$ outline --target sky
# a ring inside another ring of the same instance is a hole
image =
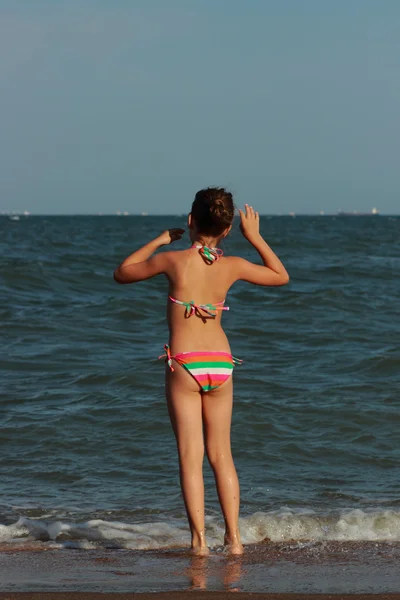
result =
[[[196,190],[210,186],[226,186],[233,192],[236,204],[252,203],[262,214],[334,212],[339,209],[368,211],[377,206],[383,213],[400,214],[400,1],[394,0],[111,0],[0,0],[0,210],[27,210],[35,214],[114,213],[119,210],[134,213],[174,214],[188,212]]]

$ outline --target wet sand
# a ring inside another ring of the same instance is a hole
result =
[[[88,592],[80,593],[60,593],[50,592],[28,593],[0,593],[0,600],[232,600],[232,596],[230,592],[198,592],[190,591],[188,592],[144,593],[109,594],[93,593]],[[309,600],[400,600],[400,594],[374,594],[346,595],[296,594],[252,593],[242,592],[236,592],[234,598],[236,600]]]
[[[290,600],[312,598],[316,600],[362,598],[389,600],[400,600],[400,543],[363,543],[267,544],[247,547],[244,557],[230,557],[216,550],[207,558],[192,557],[183,549],[160,551],[135,551],[104,549],[94,550],[61,549],[32,551],[0,548],[0,600],[127,600],[132,598],[158,600],[179,600],[203,598],[223,600],[234,591],[236,600],[244,598],[264,598],[280,600]]]

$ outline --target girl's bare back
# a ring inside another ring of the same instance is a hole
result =
[[[207,264],[195,246],[187,250],[169,253],[168,259],[169,265],[167,276],[169,280],[169,297],[167,313],[170,336],[169,342],[172,352],[187,352],[195,350],[218,350],[230,352],[229,342],[221,326],[222,315],[230,308],[225,303],[227,293],[232,284],[232,278],[230,272],[230,259],[222,257],[212,264]],[[208,312],[198,307],[208,305],[215,306],[215,311]],[[180,305],[170,298],[185,303]]]

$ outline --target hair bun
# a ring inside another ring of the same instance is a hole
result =
[[[213,222],[217,225],[227,227],[231,224],[232,218],[231,210],[230,212],[225,206],[224,200],[220,198],[216,198],[210,208],[210,213],[212,217]]]
[[[234,206],[232,194],[224,188],[219,188],[215,187],[203,189],[197,192],[193,202],[191,214],[195,222],[198,233],[216,236],[220,236],[225,230],[231,226],[234,216]]]

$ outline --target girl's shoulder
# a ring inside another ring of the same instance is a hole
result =
[[[178,260],[183,257],[186,256],[190,255],[190,250],[192,249],[188,248],[190,249],[182,249],[166,250],[162,252],[163,256],[167,259],[172,260]]]
[[[228,264],[230,268],[233,266],[238,265],[244,260],[246,260],[238,256],[234,255],[223,255],[221,258],[221,262],[226,264],[224,265],[228,266]]]

